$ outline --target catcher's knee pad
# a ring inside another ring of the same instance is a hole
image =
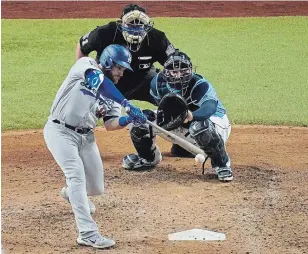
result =
[[[142,124],[144,125],[137,126],[133,126],[130,131],[130,132],[132,139],[137,141],[138,140],[146,137],[150,137],[152,140],[154,137],[154,135],[153,128],[147,124]],[[151,110],[145,109],[146,110],[142,110],[142,111],[146,116],[148,120],[152,122],[156,120],[156,116],[155,112]]]
[[[226,166],[229,160],[229,158],[226,152],[225,145],[223,140],[220,135],[216,132],[214,124],[208,120],[203,121],[196,121],[192,123],[189,129],[190,134],[195,140],[201,149],[202,149],[210,156],[212,163],[212,167],[219,167]]]
[[[149,129],[151,128],[150,127],[146,125],[141,125],[139,126],[133,126],[130,131],[131,136],[132,140],[139,140],[145,137],[151,137],[149,136],[153,135],[153,131]]]
[[[209,120],[204,120],[206,121],[194,121],[190,126],[189,131],[190,135],[194,138],[199,145],[203,147],[207,147],[211,141],[215,136],[216,132],[213,125]],[[214,133],[214,137],[213,136]]]
[[[141,125],[139,126],[135,126],[131,129],[131,133],[130,131],[132,141],[139,156],[145,159],[150,161],[154,160],[155,154],[154,152],[156,147],[154,141],[155,136],[154,136],[152,128],[147,126],[148,125]]]

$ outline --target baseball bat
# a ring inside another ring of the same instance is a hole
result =
[[[207,156],[204,151],[200,148],[196,146],[184,139],[162,128],[156,124],[148,120],[147,119],[147,124],[148,124],[160,132],[157,134],[164,139],[168,141],[176,144],[180,146],[191,153],[195,155],[200,154],[204,155],[205,157]]]
[[[176,144],[180,146],[189,152],[195,155],[200,154],[205,155],[203,156],[207,157],[206,153],[203,150],[184,139],[162,128],[156,124],[148,120],[147,119],[147,124],[148,124],[160,132],[157,134],[162,138],[172,143]],[[130,109],[127,107],[125,107],[125,111],[128,112],[129,112]]]

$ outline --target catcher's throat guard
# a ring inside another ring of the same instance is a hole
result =
[[[158,106],[157,113],[157,125],[169,131],[177,128],[182,125],[187,117],[188,113],[188,109],[186,101],[183,97],[176,93],[169,93],[162,98]]]

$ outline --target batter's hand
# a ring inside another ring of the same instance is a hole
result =
[[[134,122],[138,122],[138,123],[142,124],[146,123],[147,119],[145,115],[143,113],[140,108],[136,107],[129,102],[129,101],[125,99],[121,104],[125,109],[126,113],[132,118],[134,119]]]

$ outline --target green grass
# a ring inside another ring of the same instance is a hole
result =
[[[182,18],[155,18],[155,27],[164,31],[173,44],[189,54],[199,73],[203,74],[215,87],[233,123],[250,124],[276,124],[308,126],[308,94],[307,90],[308,80],[308,43],[308,17],[280,17],[278,18],[218,18],[204,19]],[[81,36],[100,24],[104,24],[110,20],[70,19],[72,20],[2,20],[2,130],[42,128],[47,118],[51,104],[58,89],[74,61],[76,43]],[[145,107],[145,103],[136,103],[140,106]]]

